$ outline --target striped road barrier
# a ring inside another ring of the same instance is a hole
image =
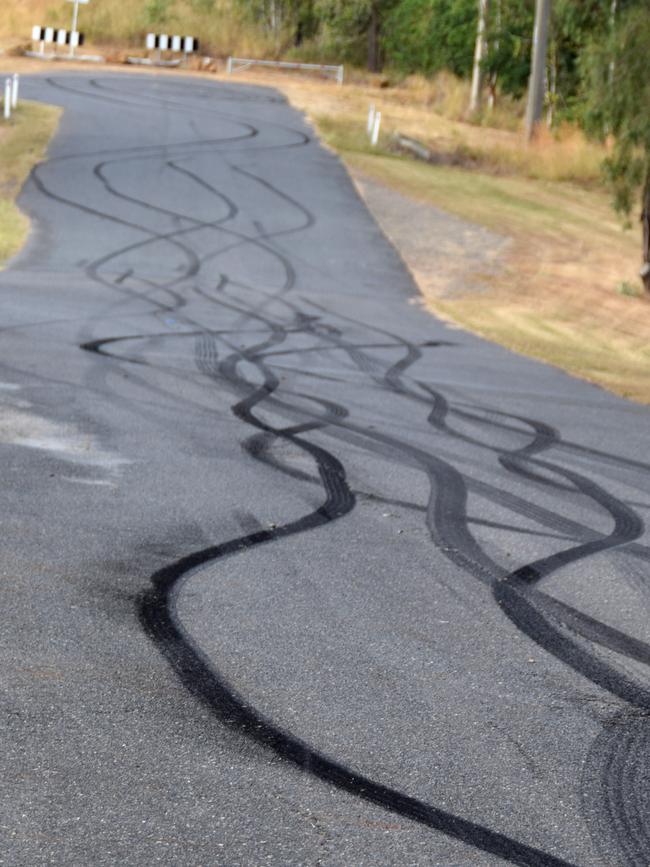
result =
[[[45,45],[51,45],[55,48],[66,46],[70,48],[75,48],[83,45],[85,40],[84,34],[77,31],[71,31],[64,29],[56,29],[52,27],[42,27],[37,25],[32,28],[32,42],[40,46],[39,51],[35,53],[45,57]]]

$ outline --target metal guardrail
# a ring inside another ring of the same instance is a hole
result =
[[[332,74],[340,87],[344,81],[344,65],[331,65],[278,61],[261,60],[229,57],[227,64],[227,74],[231,75],[240,70],[246,69],[254,66],[258,66],[285,69],[296,69],[300,70],[321,72],[327,75]]]

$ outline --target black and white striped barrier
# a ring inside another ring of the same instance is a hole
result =
[[[160,35],[149,33],[146,37],[146,47],[149,52],[157,49],[160,51],[168,51],[174,53],[181,53],[188,55],[199,51],[199,42],[196,38],[189,36],[182,37],[177,35],[170,36],[165,34]]]
[[[52,45],[56,47],[68,46],[70,49],[84,45],[84,34],[77,31],[69,31],[65,29],[57,29],[50,27],[41,27],[37,25],[32,28],[32,42],[41,46],[38,54],[45,57],[45,45]]]
[[[178,66],[190,56],[199,51],[199,40],[190,36],[185,36],[149,33],[146,37],[145,44],[147,52],[156,52],[155,58],[148,57],[128,57],[128,62],[133,64],[163,66]],[[184,58],[172,59],[163,59],[163,53],[182,54]]]

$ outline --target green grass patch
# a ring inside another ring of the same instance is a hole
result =
[[[20,211],[15,203],[16,197],[34,165],[43,159],[50,140],[56,129],[61,112],[58,108],[23,101],[10,120],[0,122],[0,268],[23,246],[29,230],[29,220]]]

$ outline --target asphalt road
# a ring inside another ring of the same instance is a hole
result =
[[[367,212],[337,158],[318,144],[305,120],[272,90],[180,78],[56,73],[24,81],[24,95],[64,106],[65,115],[49,156],[26,184],[20,203],[35,223],[28,247],[1,276],[0,447],[3,462],[0,667],[3,673],[0,814],[2,865],[647,865],[650,859],[650,632],[648,627],[650,542],[643,523],[650,513],[650,411],[445,325],[423,311],[406,268]]]

